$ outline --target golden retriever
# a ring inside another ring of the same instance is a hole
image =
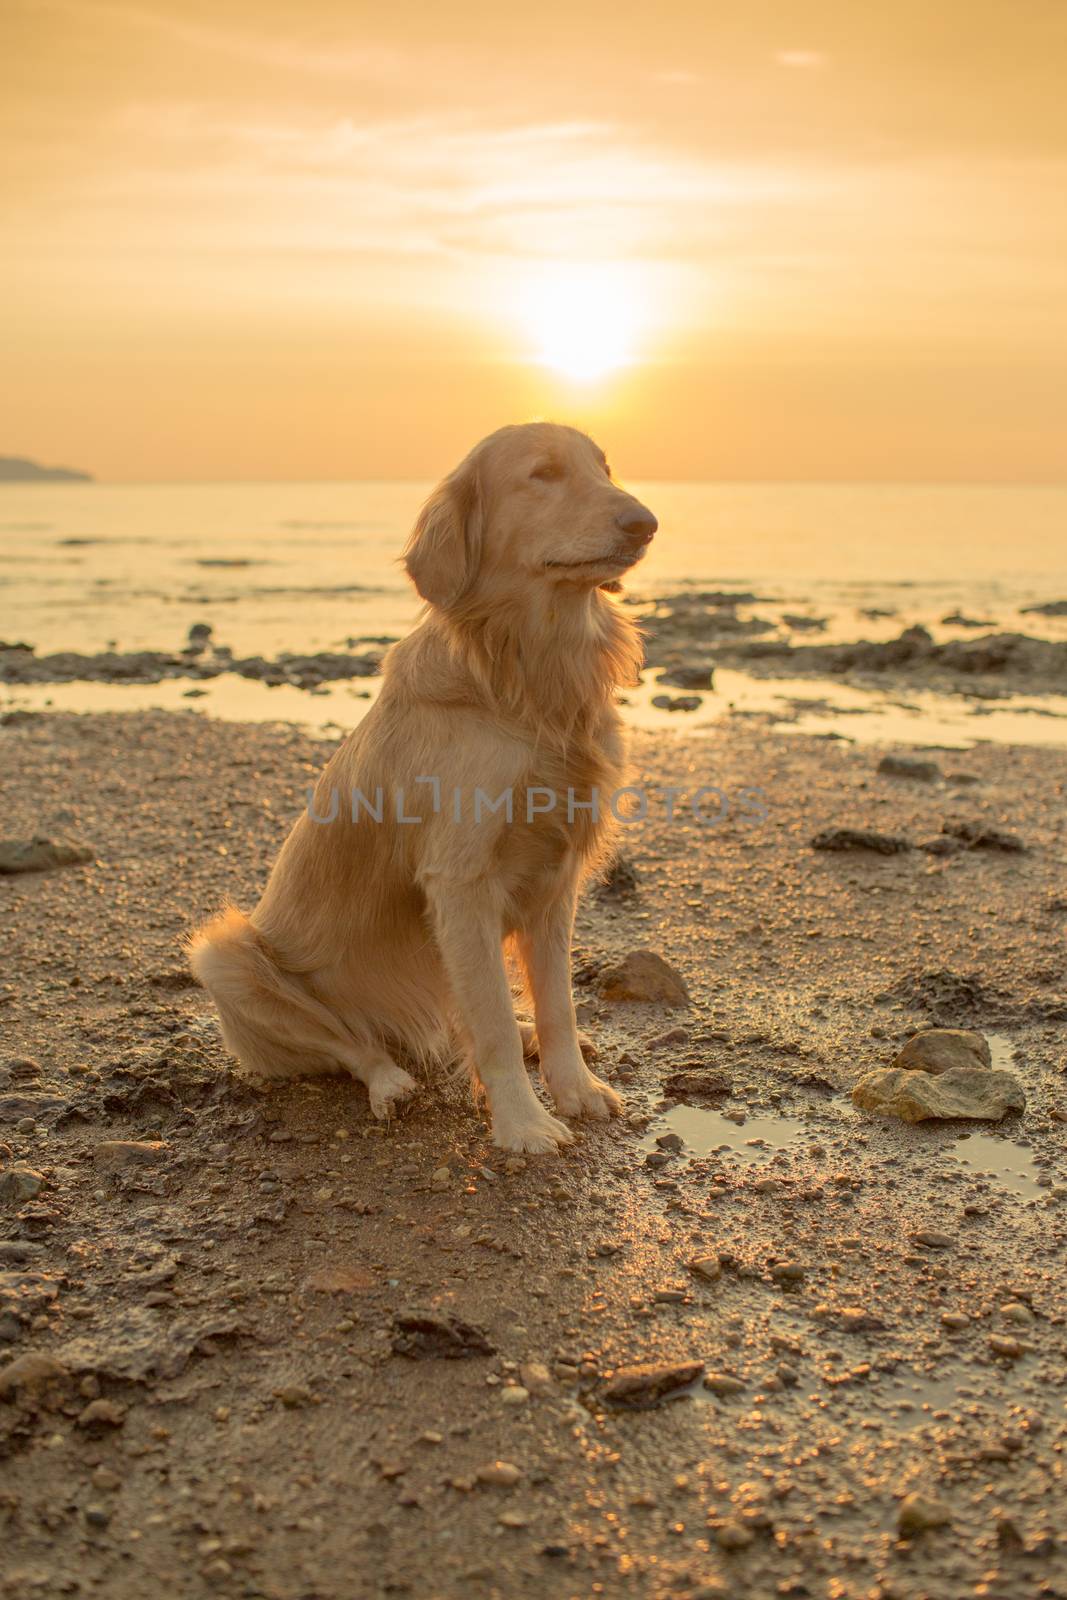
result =
[[[624,753],[615,689],[636,681],[641,655],[638,634],[610,594],[647,547],[658,525],[652,513],[614,482],[603,453],[591,439],[570,427],[540,423],[502,428],[481,442],[433,492],[418,518],[403,559],[426,608],[416,629],[387,653],[381,696],[324,770],[310,806],[286,839],[259,905],[249,918],[231,907],[190,940],[191,967],[219,1007],[225,1044],[251,1072],[268,1077],[346,1070],[366,1085],[374,1115],[386,1118],[416,1087],[396,1055],[412,1064],[442,1060],[463,1045],[474,1080],[487,1097],[494,1144],[513,1152],[546,1152],[570,1140],[570,1130],[537,1099],[523,1062],[534,1041],[516,1020],[503,949],[512,940],[532,994],[541,1074],[560,1116],[605,1118],[622,1107],[616,1092],[589,1070],[580,1047],[570,983],[570,947],[577,890],[584,873],[603,856],[613,820],[605,800],[622,782]]]

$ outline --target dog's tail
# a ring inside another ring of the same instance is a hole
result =
[[[191,936],[186,948],[192,972],[213,998],[220,1015],[224,1043],[248,1071],[258,1076],[289,1076],[297,1073],[336,1071],[348,1065],[357,1055],[361,1042],[338,1016],[314,996],[302,974],[287,969],[248,918],[235,907],[229,907]]]

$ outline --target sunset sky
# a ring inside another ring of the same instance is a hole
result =
[[[656,6],[459,0],[213,0],[5,0],[0,11],[0,192],[3,198],[0,452],[77,465],[112,479],[427,477],[499,423],[543,414],[591,427],[633,478],[1067,478],[1067,8],[1063,0],[712,0]]]

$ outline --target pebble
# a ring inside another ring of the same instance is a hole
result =
[[[949,1525],[952,1519],[950,1508],[943,1502],[919,1492],[913,1492],[906,1496],[898,1509],[897,1524],[899,1536],[909,1538],[921,1533]]]
[[[551,1391],[554,1386],[552,1375],[545,1364],[535,1361],[531,1361],[520,1364],[519,1374],[522,1384],[531,1395],[542,1395]]]
[[[689,1270],[695,1275],[706,1281],[716,1281],[722,1277],[722,1266],[717,1254],[695,1258],[689,1262]]]
[[[915,1231],[910,1236],[912,1241],[932,1249],[947,1249],[954,1247],[955,1241],[952,1236],[939,1230],[923,1228]]]
[[[530,1398],[529,1391],[521,1385],[511,1385],[503,1387],[500,1393],[501,1402],[506,1405],[513,1406],[519,1406],[525,1404]]]
[[[475,1474],[478,1482],[489,1486],[512,1487],[518,1483],[522,1477],[521,1469],[512,1463],[500,1459],[480,1467]]]
[[[743,1392],[747,1385],[743,1381],[731,1375],[725,1374],[709,1374],[704,1377],[703,1384],[706,1389],[720,1397],[729,1397]]]
[[[1025,1353],[1026,1347],[1018,1340],[1011,1337],[999,1335],[990,1335],[989,1340],[989,1347],[994,1355],[1013,1360],[1018,1358]]]
[[[0,1400],[9,1400],[21,1395],[36,1392],[68,1381],[70,1376],[67,1368],[53,1357],[39,1353],[29,1353],[16,1359],[0,1370]]]
[[[1023,1326],[1031,1325],[1034,1321],[1034,1314],[1027,1305],[1018,1301],[1013,1301],[1000,1306],[1000,1315],[1007,1321]]]
[[[528,1526],[528,1517],[522,1513],[514,1511],[506,1511],[501,1513],[497,1519],[499,1525],[513,1529],[521,1529]]]
[[[993,1065],[990,1048],[982,1033],[958,1029],[933,1029],[913,1036],[895,1058],[892,1064],[893,1069],[918,1070],[937,1075],[956,1068],[987,1070]]]
[[[35,1198],[41,1190],[44,1184],[43,1175],[31,1168],[19,1165],[8,1167],[0,1176],[0,1202],[18,1205]]]
[[[77,1418],[78,1427],[91,1428],[98,1426],[119,1427],[125,1422],[127,1411],[124,1405],[103,1398],[92,1400],[81,1412]]]
[[[971,1317],[965,1313],[959,1312],[944,1312],[940,1319],[943,1326],[952,1331],[962,1331],[971,1325]]]
[[[687,1005],[691,998],[682,975],[654,951],[640,949],[631,952],[616,966],[606,969],[600,976],[598,987],[600,998],[615,1002],[660,1003],[670,1005]]]
[[[604,1396],[611,1403],[619,1406],[639,1408],[655,1405],[686,1387],[702,1374],[704,1367],[703,1361],[682,1362],[650,1362],[617,1368],[609,1377],[604,1388]]]
[[[738,1520],[731,1518],[725,1520],[712,1530],[716,1543],[725,1551],[739,1551],[748,1547],[753,1541],[753,1533]]]

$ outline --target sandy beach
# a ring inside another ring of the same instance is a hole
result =
[[[182,964],[182,934],[226,897],[248,907],[330,746],[289,725],[221,723],[187,713],[77,715],[13,712],[2,727],[6,836],[76,839],[92,861],[2,879],[0,1362],[31,1362],[0,1394],[4,1594],[246,1595],[288,1600],[388,1594],[915,1597],[1067,1594],[1063,1517],[1067,1196],[1063,951],[1066,752],[1029,746],[900,751],[906,776],[878,771],[885,751],[729,719],[697,736],[637,731],[632,765],[653,803],[620,840],[637,888],[585,893],[574,955],[582,1022],[628,1106],[624,1122],[590,1129],[558,1160],[502,1157],[462,1084],[428,1083],[395,1127],[374,1125],[359,1085],[317,1080],[265,1093],[229,1071],[211,1009]],[[936,1026],[976,1028],[1025,1087],[1026,1110],[999,1123],[902,1123],[857,1111],[849,1094],[916,1032]],[[692,1002],[674,1007],[603,999],[602,973],[641,948],[663,955],[687,983]],[[687,797],[702,786],[763,791],[765,821],[734,808],[717,827],[696,822]],[[813,837],[840,828],[872,830],[912,848],[816,851]],[[645,1409],[612,1403],[618,1372],[651,1361],[668,1365],[642,1392]]]

